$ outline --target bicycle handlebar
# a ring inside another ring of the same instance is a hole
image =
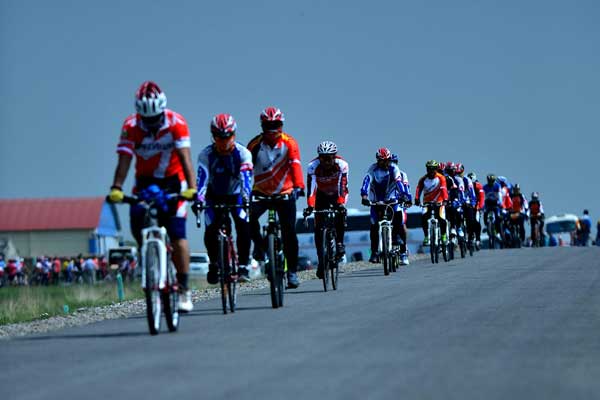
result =
[[[143,203],[146,201],[136,196],[131,196],[125,195],[123,198],[122,203],[126,203],[130,205],[135,205]],[[167,201],[180,200],[187,200],[178,193],[169,193],[165,195]],[[105,198],[106,202],[114,204],[118,204],[119,203],[112,202],[109,197],[108,194]]]
[[[222,204],[204,205],[206,204],[200,205],[196,204],[192,205],[192,210],[196,216],[196,224],[199,229],[201,226],[201,219],[200,215],[201,215],[200,211],[211,209],[229,210],[241,208],[247,210],[251,207],[249,203],[244,203],[242,204]]]
[[[270,201],[287,200],[291,199],[291,195],[289,194],[280,194],[268,195],[256,194],[252,194],[252,201]]]

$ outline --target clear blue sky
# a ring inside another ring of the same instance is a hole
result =
[[[540,191],[548,214],[576,212],[589,207],[594,219],[600,217],[600,186],[594,183],[599,159],[600,53],[600,2],[594,1],[301,1],[173,1],[5,1],[0,2],[0,85],[3,102],[0,112],[0,197],[97,196],[107,193],[116,163],[115,147],[124,118],[133,111],[133,93],[143,80],[155,80],[167,94],[169,106],[184,115],[190,124],[194,157],[209,141],[209,120],[215,113],[230,112],[237,118],[240,142],[245,143],[259,131],[258,115],[263,106],[278,105],[286,114],[286,128],[300,143],[304,165],[314,156],[316,145],[323,139],[335,140],[351,167],[350,205],[358,208],[360,183],[377,147],[387,146],[400,155],[400,165],[415,186],[428,158],[459,161],[482,177],[493,171],[521,184],[525,193]]]

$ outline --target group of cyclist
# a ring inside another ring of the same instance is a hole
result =
[[[238,280],[248,280],[248,265],[253,241],[253,258],[259,261],[266,259],[260,229],[259,219],[268,206],[256,198],[269,199],[269,207],[274,207],[279,218],[287,270],[288,288],[297,288],[298,241],[295,229],[297,198],[307,195],[307,205],[303,215],[308,216],[316,210],[337,209],[335,224],[337,236],[336,253],[339,258],[345,254],[344,237],[349,165],[339,154],[336,144],[328,140],[317,146],[317,157],[309,162],[305,189],[299,148],[295,139],[283,130],[284,115],[277,107],[266,107],[260,114],[261,132],[245,146],[236,141],[237,124],[231,114],[218,114],[210,121],[212,143],[205,147],[198,156],[196,172],[192,164],[189,129],[183,116],[167,108],[167,97],[156,83],[146,80],[135,94],[135,113],[125,120],[117,148],[118,160],[109,196],[111,202],[122,202],[125,196],[122,189],[134,155],[136,156],[134,194],[141,196],[153,184],[170,193],[179,193],[180,200],[169,205],[158,218],[159,224],[165,227],[171,241],[173,262],[176,268],[180,292],[179,309],[184,312],[192,310],[191,292],[188,285],[189,259],[189,246],[186,236],[187,201],[192,201],[192,211],[206,210],[204,242],[211,260],[217,260],[216,234],[227,214],[232,215],[235,227],[239,268]],[[427,174],[420,179],[416,190],[415,204],[420,205],[420,198],[423,193],[425,244],[428,244],[427,219],[429,213],[435,212],[445,233],[447,220],[451,234],[463,235],[463,217],[468,236],[479,245],[481,230],[479,211],[494,212],[500,217],[504,211],[516,207],[527,210],[527,203],[520,194],[518,185],[511,187],[505,178],[488,175],[488,183],[482,187],[473,173],[464,177],[464,166],[450,162],[445,165],[432,160],[426,163]],[[378,262],[378,222],[390,208],[394,211],[392,223],[392,244],[400,250],[400,264],[408,265],[406,218],[405,208],[410,207],[413,201],[407,176],[398,166],[398,157],[385,147],[376,151],[376,162],[368,168],[361,187],[362,204],[371,208],[371,262]],[[140,246],[145,212],[139,205],[130,208],[131,232]],[[218,283],[218,266],[211,262],[206,280],[212,284]],[[320,243],[322,217],[315,213],[315,242]],[[317,245],[318,260],[317,277],[322,278],[323,255]],[[528,204],[531,213],[535,204],[543,219],[543,210],[539,201],[534,198]],[[229,208],[210,207],[227,204]]]

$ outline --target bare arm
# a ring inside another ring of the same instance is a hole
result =
[[[183,167],[184,173],[188,186],[191,190],[192,188],[196,189],[196,184],[197,186],[196,180],[195,173],[193,169],[191,158],[191,152],[189,147],[182,148],[178,148],[177,153]]]
[[[112,186],[115,187],[122,188],[124,182],[131,164],[132,158],[130,155],[124,154],[119,154],[118,163],[115,172]]]

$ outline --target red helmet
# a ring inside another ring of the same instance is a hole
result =
[[[145,81],[139,88],[136,93],[135,100],[135,106],[137,113],[144,117],[154,117],[163,113],[166,108],[167,100],[165,95],[157,84],[151,81]]]
[[[446,166],[446,163],[444,162],[440,162],[439,164],[439,168],[437,168],[441,171],[444,171]]]
[[[381,148],[377,150],[376,154],[376,158],[378,161],[381,160],[391,160],[392,155],[389,149],[387,148]]]
[[[450,161],[445,164],[445,170],[447,171],[451,171],[456,172],[456,164]]]
[[[261,122],[277,122],[275,121],[283,122],[285,119],[283,114],[281,110],[275,107],[271,106],[269,106],[263,110],[260,116]]]
[[[228,114],[217,114],[212,120],[210,128],[213,136],[221,138],[227,138],[232,136],[236,133],[237,125],[232,115]]]
[[[284,116],[280,109],[271,106],[264,109],[260,115],[261,125],[264,132],[280,132],[283,125],[283,121],[285,120]]]
[[[458,174],[460,174],[464,173],[465,167],[464,169],[464,165],[461,163],[456,163],[456,170]]]

